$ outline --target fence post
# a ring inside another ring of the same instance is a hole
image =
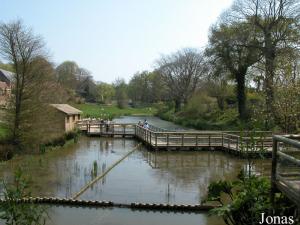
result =
[[[196,134],[196,147],[198,147],[198,134]]]
[[[167,146],[169,146],[169,134],[167,132]]]
[[[182,133],[182,141],[181,145],[184,146],[184,133]]]
[[[208,137],[209,147],[211,147],[211,134],[208,134]]]
[[[273,141],[272,158],[272,162],[271,179],[271,196],[270,198],[273,209],[274,209],[274,203],[276,188],[276,181],[277,163],[277,156],[278,146],[278,142],[275,137],[273,137]]]
[[[224,147],[224,133],[222,131],[222,138],[221,136],[222,140],[221,139],[222,142],[222,147]]]
[[[229,136],[230,138],[227,138],[228,144],[228,149],[230,149],[230,144],[231,138],[229,134]]]
[[[157,133],[155,133],[155,147],[157,147]]]

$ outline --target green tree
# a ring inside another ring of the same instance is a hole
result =
[[[115,92],[115,96],[117,103],[117,104],[119,108],[123,108],[127,107],[128,103],[127,86],[127,85],[124,80],[125,79],[117,79],[114,83]]]
[[[101,103],[108,104],[106,103],[111,103],[112,100],[115,95],[115,89],[113,85],[103,82],[101,82],[101,83],[97,85],[97,101]]]
[[[14,98],[14,102],[12,106],[12,111],[13,115],[11,119],[13,124],[12,129],[12,139],[16,145],[20,144],[20,126],[22,118],[22,109],[24,97],[24,93],[26,88],[30,83],[30,71],[32,66],[32,62],[35,58],[39,56],[44,55],[44,44],[42,40],[39,36],[34,35],[30,29],[23,25],[21,21],[15,21],[7,24],[3,23],[0,24],[0,53],[9,63],[13,65],[14,72],[13,83],[14,83],[12,92]]]
[[[170,97],[168,93],[168,88],[165,84],[163,78],[160,73],[157,70],[153,70],[155,71],[149,73],[148,76],[150,88],[150,96],[151,96],[150,100],[151,102],[155,102],[166,101],[170,99]]]
[[[142,102],[144,103],[148,103],[151,102],[151,89],[149,76],[149,72],[148,71],[144,71],[140,73],[136,73],[131,79],[128,85],[128,94],[130,98],[133,102],[134,103],[138,104]]]
[[[58,83],[59,83],[66,88],[73,90],[75,90],[77,86],[77,76],[80,76],[81,74],[79,67],[76,62],[70,61],[66,61],[62,63],[56,68],[57,78]]]
[[[11,139],[17,150],[37,150],[40,143],[46,141],[50,138],[57,135],[58,125],[53,113],[49,107],[49,103],[57,103],[65,101],[64,92],[55,80],[55,73],[52,64],[46,58],[44,52],[43,43],[40,37],[33,35],[32,31],[26,27],[19,21],[6,24],[1,24],[0,29],[0,46],[2,55],[12,64],[15,72],[12,78],[12,92],[6,112],[6,122],[10,133]]]
[[[160,74],[168,90],[170,98],[175,102],[175,111],[178,112],[181,108],[182,103],[187,103],[188,100],[192,95],[197,87],[201,77],[205,76],[207,69],[203,55],[199,51],[195,49],[183,49],[173,54],[161,57],[157,62],[158,66],[157,72]]]
[[[248,68],[259,60],[259,51],[254,48],[250,48],[249,46],[255,45],[257,42],[254,35],[252,30],[247,23],[238,23],[234,22],[236,23],[228,24],[222,23],[212,28],[211,33],[209,39],[209,46],[206,51],[207,55],[214,58],[215,63],[220,63],[224,65],[226,69],[230,72],[235,81],[237,85],[237,92],[236,94],[238,102],[238,107],[239,117],[242,119],[246,119],[247,115],[246,110],[246,77]]]
[[[235,21],[238,20],[247,21],[252,27],[256,34],[256,39],[260,42],[254,45],[248,47],[256,47],[259,52],[260,50],[264,57],[265,77],[264,84],[264,88],[266,95],[266,109],[268,116],[276,117],[276,110],[274,107],[274,84],[276,72],[276,61],[282,49],[289,47],[293,48],[299,45],[299,36],[300,32],[299,25],[300,13],[299,2],[295,0],[259,0],[255,1],[251,0],[235,0],[235,1],[232,7],[232,12],[226,17]]]

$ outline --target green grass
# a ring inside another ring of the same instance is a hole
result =
[[[117,117],[127,115],[137,115],[135,116],[153,115],[157,112],[156,108],[152,107],[144,107],[138,108],[126,107],[128,108],[121,109],[116,106],[112,105],[112,106],[93,104],[85,103],[87,104],[74,104],[73,106],[83,111],[83,117],[89,117],[102,118],[106,119],[107,118],[111,119]]]

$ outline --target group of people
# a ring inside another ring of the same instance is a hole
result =
[[[103,120],[102,118],[100,121],[101,125],[104,125],[106,129],[106,132],[110,131],[109,130],[109,126],[111,122],[109,119]]]
[[[138,122],[138,126],[140,126],[146,129],[149,129],[149,124],[145,118],[144,122],[140,121]]]

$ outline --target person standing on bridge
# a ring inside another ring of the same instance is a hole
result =
[[[138,123],[138,126],[143,126],[143,124],[140,120]]]
[[[149,129],[149,125],[147,121],[144,123],[144,124],[143,128],[148,129]]]

